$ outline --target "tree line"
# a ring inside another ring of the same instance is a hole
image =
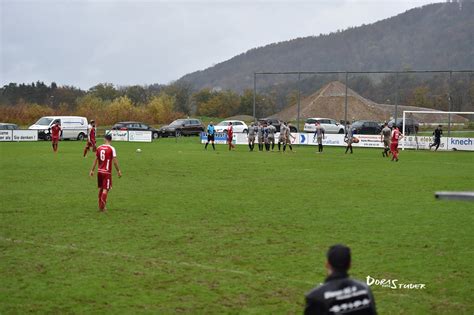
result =
[[[97,120],[101,125],[109,125],[118,121],[129,120],[137,120],[153,124],[163,124],[168,123],[177,118],[194,115],[223,118],[239,114],[253,115],[253,90],[246,90],[241,94],[228,90],[213,90],[205,88],[196,92],[190,85],[182,82],[176,82],[169,85],[158,85],[118,87],[109,83],[102,83],[94,86],[86,91],[70,86],[60,86],[54,82],[47,86],[44,82],[39,81],[29,84],[23,84],[11,83],[0,88],[0,114],[1,120],[20,124],[31,124],[43,115],[78,115]],[[257,99],[260,104],[258,116],[263,116],[275,110],[274,100],[257,94]]]
[[[22,124],[30,124],[40,117],[47,115],[78,115],[96,119],[103,125],[109,125],[122,120],[137,120],[153,124],[165,124],[175,119],[192,115],[224,118],[236,115],[253,115],[254,91],[248,89],[240,93],[234,91],[205,88],[196,91],[191,85],[183,82],[177,82],[167,85],[130,86],[118,87],[108,83],[98,84],[86,91],[70,86],[59,86],[53,82],[49,86],[39,81],[31,84],[21,84],[11,83],[0,88],[0,120]],[[383,104],[398,104],[429,108],[437,110],[474,111],[474,73],[453,74],[451,78],[446,74],[426,74],[402,73],[382,76],[352,75],[348,77],[348,87],[368,99]],[[256,103],[256,116],[260,118],[272,115],[297,102],[299,89],[301,99],[314,93],[330,82],[338,80],[344,83],[344,79],[335,75],[315,75],[305,77],[299,82],[289,81],[259,90],[255,97]]]

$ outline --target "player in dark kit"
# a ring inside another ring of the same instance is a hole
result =
[[[89,151],[91,147],[94,153],[95,151],[96,153],[96,128],[95,121],[91,119],[90,124],[88,127],[88,137],[86,146],[84,150],[83,156],[86,157],[86,156]]]
[[[434,143],[433,143],[429,145],[429,147],[430,151],[432,147],[435,147],[435,151],[437,151],[440,145],[441,139],[442,133],[443,135],[442,129],[440,124],[434,131],[433,133],[434,139]]]
[[[116,158],[116,153],[115,148],[111,146],[112,136],[108,134],[105,137],[105,143],[97,148],[96,155],[96,159],[95,159],[89,174],[92,178],[96,166],[98,163],[98,173],[97,173],[99,193],[98,194],[98,202],[100,211],[105,212],[108,193],[112,186],[112,163],[113,163],[120,179],[122,174],[119,168],[117,159]]]
[[[60,120],[56,120],[50,128],[48,129],[51,135],[51,139],[52,143],[53,151],[54,152],[56,153],[58,149],[58,143],[60,138],[62,134],[62,128],[60,122]]]
[[[211,143],[214,151],[215,149],[215,143],[214,145],[215,137],[215,127],[213,126],[213,122],[211,121],[207,128],[207,141],[205,145],[205,148],[207,151],[207,147],[208,145],[210,141]]]

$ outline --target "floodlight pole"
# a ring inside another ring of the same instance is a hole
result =
[[[254,85],[253,102],[253,112],[254,122],[256,122],[256,78],[257,74],[255,72],[254,75]]]
[[[301,88],[300,86],[301,74],[302,73],[298,72],[298,90],[297,107],[298,107],[297,114],[297,126],[299,132],[300,130],[300,100]]]
[[[347,120],[348,102],[348,72],[346,72],[345,75],[345,105],[344,122],[344,128],[346,131],[347,133]]]

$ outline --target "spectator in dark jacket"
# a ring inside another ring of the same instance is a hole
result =
[[[329,274],[325,281],[325,283],[315,288],[306,295],[306,301],[305,314],[377,314],[376,311],[374,298],[370,289],[365,283],[349,278],[348,271],[351,264],[351,254],[350,249],[346,246],[337,244],[330,247],[327,253],[327,258],[326,267]]]

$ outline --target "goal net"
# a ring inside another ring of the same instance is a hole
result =
[[[474,150],[474,112],[460,112],[408,110],[403,112],[403,116],[397,123],[404,137],[401,143],[402,150],[408,149],[443,150]],[[435,133],[441,134],[439,145],[435,140]],[[436,129],[440,129],[441,131],[435,132]]]

